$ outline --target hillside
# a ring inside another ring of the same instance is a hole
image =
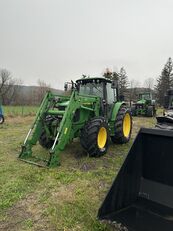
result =
[[[13,88],[13,93],[12,91],[10,97],[7,98],[5,102],[7,102],[4,104],[11,105],[38,105],[41,101],[47,91],[50,90],[54,93],[58,94],[62,94],[63,92],[63,90],[56,89],[52,88],[49,89],[49,88],[34,86],[33,86],[15,85]]]

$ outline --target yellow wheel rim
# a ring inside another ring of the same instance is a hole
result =
[[[103,149],[105,145],[107,140],[107,130],[103,127],[101,127],[98,133],[97,142],[98,146],[101,150],[102,147]]]
[[[128,138],[130,134],[131,128],[131,117],[129,113],[126,113],[123,120],[123,133],[126,138]]]

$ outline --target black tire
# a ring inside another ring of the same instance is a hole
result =
[[[4,122],[4,116],[2,115],[0,115],[0,124],[3,124]]]
[[[153,117],[154,115],[154,111],[153,106],[148,106],[147,113],[148,118],[149,117]]]
[[[111,136],[111,139],[113,143],[122,144],[126,143],[130,140],[131,136],[132,126],[132,118],[131,113],[124,105],[120,108],[115,121],[115,127],[114,125],[115,132],[114,136]],[[127,131],[124,131],[124,126],[128,127],[127,128]],[[128,120],[128,125],[126,126],[127,121],[125,120]]]
[[[49,138],[47,138],[46,133],[47,132],[43,131],[42,132],[39,139],[39,143],[43,148],[50,149],[52,146],[54,142],[54,141]]]
[[[105,154],[107,151],[109,144],[109,131],[108,126],[104,118],[105,117],[96,117],[87,122],[83,129],[81,130],[80,141],[82,146],[88,153],[90,157],[99,157]],[[104,134],[103,140],[100,135],[102,131]],[[102,142],[103,141],[102,145],[100,142]]]
[[[131,109],[131,114],[132,116],[136,116],[136,106],[132,106]]]

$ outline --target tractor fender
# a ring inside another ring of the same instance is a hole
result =
[[[122,105],[126,105],[126,103],[124,102],[118,102],[116,103],[115,103],[113,108],[111,117],[111,121],[115,121],[115,120],[117,116],[118,112]]]

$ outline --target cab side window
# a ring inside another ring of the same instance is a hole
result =
[[[108,104],[112,104],[117,100],[116,97],[116,89],[112,89],[111,87],[111,83],[107,83],[106,85],[107,93],[107,102]]]

